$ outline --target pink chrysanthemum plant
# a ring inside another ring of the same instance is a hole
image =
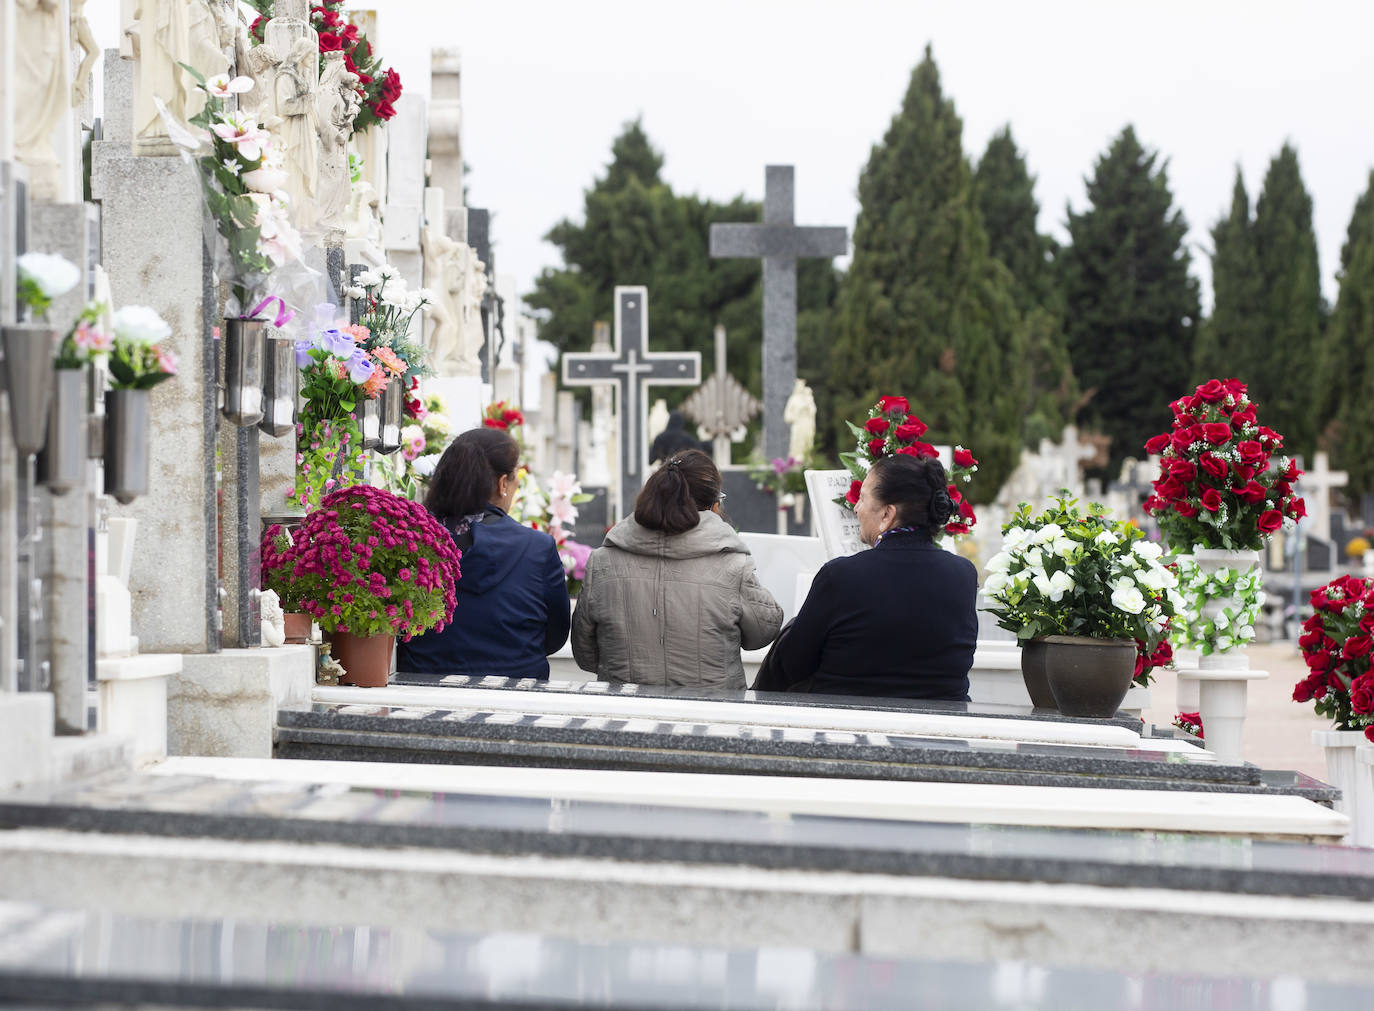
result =
[[[882,456],[901,455],[939,457],[939,451],[923,439],[929,428],[910,408],[907,398],[902,396],[883,396],[870,410],[863,426],[846,421],[857,442],[855,451],[840,454],[840,459],[851,474],[851,486],[846,495],[836,498],[836,503],[852,512],[857,503],[860,487],[870,465]],[[960,486],[966,484],[978,469],[978,461],[968,449],[959,444],[953,448],[948,489],[955,510],[943,532],[952,535],[969,534],[977,522],[975,511],[963,494]]]
[[[347,632],[357,636],[394,635],[406,640],[427,631],[444,628],[453,618],[461,554],[446,529],[420,504],[368,485],[355,485],[327,495],[318,509],[307,514],[286,550],[275,550],[271,561],[275,572],[282,573],[273,583],[289,586],[292,598],[328,632]]]

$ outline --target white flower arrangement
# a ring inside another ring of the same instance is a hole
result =
[[[1197,649],[1203,655],[1225,652],[1252,642],[1255,637],[1255,624],[1266,600],[1263,584],[1263,573],[1257,566],[1240,569],[1224,567],[1206,574],[1194,561],[1185,557],[1177,562],[1182,602],[1172,636],[1178,646]],[[1209,608],[1207,603],[1223,599],[1229,602]]]

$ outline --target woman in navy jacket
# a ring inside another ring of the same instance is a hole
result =
[[[444,629],[398,644],[397,667],[406,672],[548,679],[547,656],[562,647],[569,635],[570,611],[565,575],[555,542],[549,534],[527,528],[507,515],[518,485],[519,445],[506,432],[484,428],[464,432],[446,449],[434,473],[424,506],[446,526],[462,553],[461,576],[456,587],[458,603],[452,620]]]
[[[972,563],[935,545],[934,537],[949,520],[952,510],[944,469],[937,459],[893,455],[876,461],[865,478],[856,508],[862,540],[874,549],[829,561],[818,573],[796,618],[784,632],[768,661],[768,682],[755,687],[820,693],[966,701],[977,633],[977,571]]]

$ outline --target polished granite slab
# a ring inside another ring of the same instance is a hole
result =
[[[280,758],[715,773],[1045,786],[1293,794],[1326,804],[1334,797],[1330,786],[1305,778],[1266,780],[1255,766],[1183,761],[1177,753],[1140,749],[1072,746],[771,727],[758,724],[720,724],[566,716],[471,709],[316,703],[279,710],[277,752]]]
[[[1174,1011],[1291,1011],[1295,1009],[1374,1007],[1374,985],[1323,981],[1318,966],[1305,978],[1065,968],[1020,961],[937,961],[826,953],[791,947],[716,947],[648,942],[600,943],[528,933],[481,934],[421,928],[356,925],[305,926],[223,919],[138,917],[94,910],[62,909],[0,901],[0,1001],[29,1007],[84,1004],[195,1007],[316,1008],[326,1011],[451,1008],[558,1009],[591,1006],[627,1009],[864,1009],[931,1007],[960,1011],[1102,1011],[1115,1008],[1168,1008]]]
[[[568,694],[613,697],[664,698],[707,701],[747,702],[763,706],[783,706],[870,710],[879,712],[912,713],[1035,720],[1094,725],[1115,725],[1139,732],[1142,721],[1123,712],[1104,720],[1067,717],[1052,710],[1002,704],[776,692],[619,684],[597,681],[578,682],[569,680],[420,674],[411,672],[398,672],[391,679],[391,685],[521,691],[537,694]]]
[[[114,835],[320,843],[347,841],[352,847],[404,847],[516,857],[536,856],[983,880],[1189,890],[1255,895],[1321,896],[1374,900],[1374,850],[1193,833],[1065,829],[969,823],[903,821],[823,815],[776,816],[762,811],[685,808],[653,804],[466,794],[351,785],[322,779],[293,782],[142,773],[111,781],[0,797],[0,829],[53,829]]]

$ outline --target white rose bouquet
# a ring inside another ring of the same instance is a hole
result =
[[[1167,636],[1170,620],[1184,608],[1175,571],[1159,562],[1163,551],[1132,524],[1113,521],[1102,506],[1092,503],[1086,516],[1079,512],[1076,501],[1063,490],[1044,513],[1034,517],[1024,502],[1003,529],[1004,549],[989,560],[983,590],[1001,627],[1016,633],[1019,642],[1054,635],[1136,640],[1138,651],[1135,679],[1147,681],[1151,668],[1169,663],[1173,657]]]
[[[22,309],[27,308],[37,319],[44,319],[53,300],[69,292],[79,283],[81,276],[80,270],[61,255],[35,252],[29,252],[18,257],[16,264],[18,296]]]

